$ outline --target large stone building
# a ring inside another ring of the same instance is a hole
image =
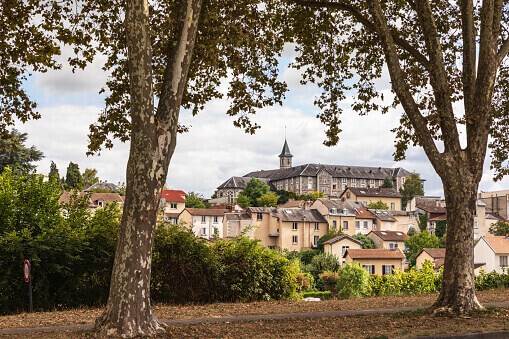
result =
[[[292,191],[298,194],[308,194],[315,191],[323,192],[326,197],[339,197],[347,187],[370,188],[377,188],[382,185],[385,178],[389,177],[398,192],[411,173],[402,168],[393,168],[371,167],[336,165],[308,164],[293,166],[292,161],[293,156],[290,152],[286,139],[280,157],[280,169],[261,170],[248,173],[241,177],[232,177],[219,186],[217,190],[217,198],[211,202],[218,203],[229,203],[235,201],[238,195],[252,177],[257,178],[268,184],[273,191],[280,190]]]

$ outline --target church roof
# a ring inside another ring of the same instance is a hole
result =
[[[243,176],[246,177],[267,178],[271,180],[277,180],[301,176],[316,176],[319,172],[324,170],[330,173],[332,177],[341,178],[360,178],[382,180],[387,176],[394,178],[397,176],[403,176],[408,177],[411,173],[402,168],[391,168],[373,167],[355,166],[335,165],[313,164],[306,164],[284,169],[264,170],[251,172]]]
[[[289,148],[286,138],[285,141],[281,154],[280,153],[279,157],[289,156],[287,157],[293,157],[293,156],[290,151]]]

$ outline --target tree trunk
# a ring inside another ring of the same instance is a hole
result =
[[[168,60],[156,114],[154,114],[154,93],[152,85],[152,60],[148,0],[128,0],[126,11],[126,19],[130,89],[131,137],[130,153],[126,177],[127,190],[111,279],[109,298],[104,312],[96,321],[95,331],[100,335],[119,335],[123,337],[131,337],[139,335],[153,335],[165,328],[152,312],[150,297],[151,263],[158,207],[171,158],[175,148],[179,112],[195,43],[197,28],[203,0],[180,0],[179,21],[174,35],[175,41],[168,41]]]
[[[474,234],[473,222],[476,205],[476,196],[480,175],[472,175],[468,169],[467,164],[450,166],[447,174],[442,178],[447,210],[447,223],[446,254],[441,292],[433,307],[440,311],[465,313],[469,311],[482,308],[475,295],[475,283],[473,250]]]

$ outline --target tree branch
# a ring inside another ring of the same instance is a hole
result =
[[[430,72],[430,80],[433,90],[438,113],[439,124],[442,132],[442,138],[444,143],[445,153],[449,152],[459,157],[461,149],[457,127],[452,106],[449,84],[439,37],[436,26],[433,14],[428,0],[417,0],[416,2],[418,19],[420,24],[428,53],[432,72]]]
[[[399,62],[399,58],[396,50],[392,35],[388,27],[383,13],[378,0],[370,0],[370,11],[373,18],[375,27],[383,49],[391,78],[392,87],[401,103],[416,133],[419,143],[423,148],[434,168],[439,175],[444,175],[444,163],[442,157],[435,144],[432,136],[427,126],[427,122],[422,115],[410,92],[409,88],[404,79]]]
[[[497,62],[499,66],[503,60],[507,55],[509,51],[509,39],[508,39],[503,42],[501,47],[497,55],[498,56],[498,60]]]
[[[299,5],[312,7],[323,8],[335,9],[342,10],[350,14],[360,23],[365,27],[371,31],[376,32],[375,25],[364,16],[359,10],[352,6],[347,4],[339,3],[335,3],[312,1],[295,0],[294,2]],[[424,55],[423,55],[415,48],[408,42],[404,39],[400,37],[393,32],[391,32],[394,42],[400,47],[411,55],[428,71],[430,71],[429,66],[429,62]]]
[[[460,3],[463,39],[463,74],[462,74],[464,98],[465,115],[467,117],[472,114],[472,104],[474,99],[476,75],[476,35],[473,14],[473,4],[472,0],[462,0]]]

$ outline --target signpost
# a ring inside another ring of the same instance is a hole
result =
[[[33,312],[32,292],[31,275],[31,266],[29,261],[25,259],[24,264],[24,278],[27,283],[28,281],[29,297],[29,302],[30,312]]]

